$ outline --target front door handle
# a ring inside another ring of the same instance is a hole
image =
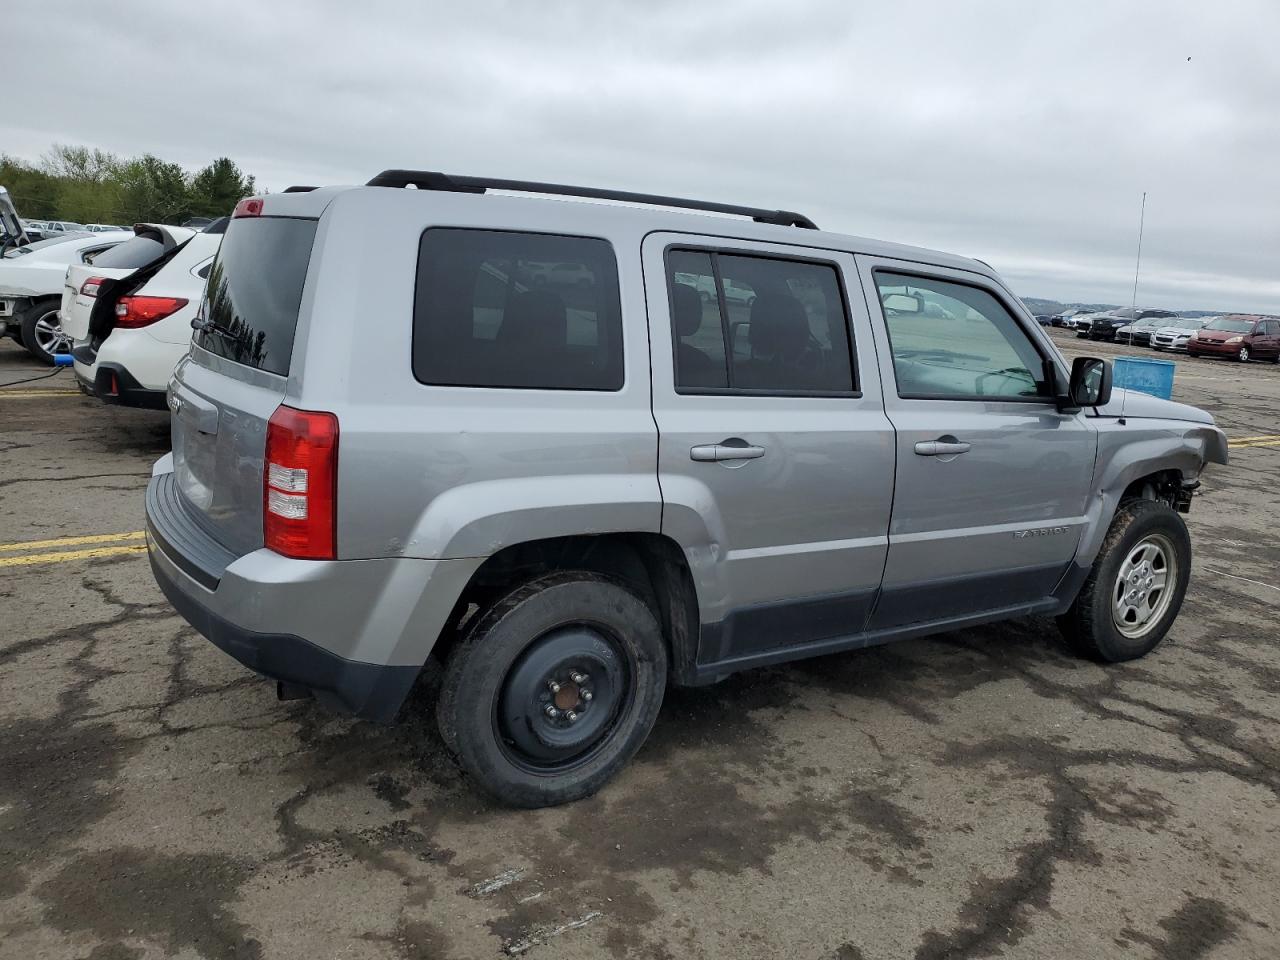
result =
[[[736,438],[731,438],[731,440],[716,444],[707,444],[697,445],[691,448],[690,455],[692,460],[700,462],[717,462],[756,459],[764,456],[766,450],[762,447],[748,444]]]
[[[970,443],[958,441],[953,438],[944,438],[938,440],[917,442],[914,447],[915,454],[922,456],[935,456],[942,457],[962,454],[970,450]]]

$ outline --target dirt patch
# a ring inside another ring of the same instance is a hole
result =
[[[71,860],[56,875],[37,889],[37,896],[45,903],[44,922],[63,932],[89,931],[110,942],[132,937],[143,937],[165,943],[172,954],[189,947],[204,957],[259,960],[262,951],[258,942],[247,935],[247,928],[230,915],[229,904],[240,885],[252,872],[250,867],[232,858],[209,855],[169,856],[131,848],[97,851]]]

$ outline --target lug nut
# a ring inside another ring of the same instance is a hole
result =
[[[560,684],[554,680],[550,680],[546,683],[548,687],[553,694],[559,692],[561,688]]]
[[[571,675],[572,681],[577,684],[582,684],[588,679],[588,675],[574,671]]]
[[[559,716],[559,712],[555,706],[549,703],[545,708],[545,712],[547,716],[554,719]]]
[[[570,723],[574,723],[578,717],[578,715],[575,711],[571,710],[566,713],[566,717]]]
[[[584,702],[588,702],[592,700],[593,696],[592,692],[588,689],[583,689],[580,694],[581,698]]]

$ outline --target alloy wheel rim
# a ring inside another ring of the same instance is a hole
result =
[[[1250,354],[1248,347],[1241,347],[1240,353],[1240,357],[1241,361],[1247,362],[1249,358]]]
[[[1158,624],[1171,604],[1177,580],[1177,560],[1172,544],[1165,536],[1153,534],[1130,548],[1121,566],[1112,590],[1112,619],[1117,631],[1130,640],[1142,638]]]
[[[37,319],[34,328],[34,338],[38,347],[50,355],[64,354],[70,352],[70,338],[63,331],[56,319],[56,311],[50,311]]]

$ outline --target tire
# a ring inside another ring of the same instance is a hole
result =
[[[1251,356],[1248,345],[1242,345],[1238,354],[1238,360],[1243,363],[1249,363]]]
[[[606,577],[583,571],[564,571],[537,577],[504,596],[483,614],[448,656],[436,712],[442,738],[474,783],[500,803],[533,809],[565,803],[594,794],[628,762],[650,733],[662,702],[667,676],[667,650],[657,619],[649,606],[627,587]]]
[[[1191,549],[1188,531],[1180,515],[1163,501],[1140,500],[1123,504],[1118,510],[1089,575],[1069,610],[1057,622],[1070,646],[1081,656],[1109,664],[1142,657],[1160,643],[1176,618],[1183,602],[1190,575]],[[1149,619],[1141,620],[1141,603],[1129,608],[1138,612],[1134,620],[1123,631],[1117,623],[1116,598],[1129,599],[1144,589],[1162,568],[1166,576],[1164,590],[1146,589],[1144,606],[1150,609]],[[1133,589],[1126,597],[1121,591],[1121,573],[1131,571],[1137,579],[1129,582]],[[1147,547],[1153,545],[1159,549],[1162,559],[1153,561]],[[1131,560],[1145,551],[1148,561],[1134,565]]]
[[[23,314],[20,326],[20,342],[33,357],[49,365],[55,364],[54,355],[70,353],[70,340],[63,334],[57,314],[60,305],[58,300],[43,300],[29,307]]]

